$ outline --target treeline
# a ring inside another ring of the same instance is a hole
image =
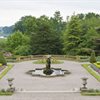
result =
[[[10,35],[12,32],[13,34],[13,29],[14,29],[13,25],[11,26],[0,27],[0,36],[5,36],[6,37]]]
[[[59,11],[58,11],[56,12],[55,12],[53,17],[49,17],[44,15],[37,18],[33,16],[28,16],[22,17],[19,21],[15,23],[14,28],[14,33],[8,37],[6,42],[7,44],[6,48],[5,50],[9,51],[15,54],[21,55],[38,54],[58,54],[77,55],[90,55],[91,51],[94,50],[95,50],[98,55],[100,54],[100,15],[98,14],[93,13],[83,14],[79,14],[75,15],[74,13],[71,17],[67,17],[66,21],[63,21],[63,17],[61,15]]]

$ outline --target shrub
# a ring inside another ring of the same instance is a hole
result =
[[[93,51],[91,52],[90,63],[95,63],[96,61],[95,52]]]
[[[2,63],[0,63],[0,68],[2,65]]]
[[[3,65],[7,65],[6,59],[4,58],[3,53],[0,52],[0,63]]]

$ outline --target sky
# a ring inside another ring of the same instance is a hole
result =
[[[28,15],[32,15],[33,16],[38,17],[42,15],[46,15],[50,17],[53,16],[54,12],[56,11],[60,11],[62,16],[63,16],[64,20],[65,20],[67,16],[71,16],[75,11],[76,15],[78,13],[84,13],[93,12],[99,14],[100,14],[100,0],[0,0],[0,26],[10,26],[14,24],[18,21],[19,21],[21,17]]]

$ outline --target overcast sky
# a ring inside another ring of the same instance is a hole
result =
[[[30,15],[38,17],[45,14],[45,15],[49,16],[53,16],[54,12],[59,10],[61,13],[61,14],[64,18],[65,20],[66,16],[68,16],[72,15],[74,11],[77,15],[77,13],[83,13],[94,12],[100,14],[100,0],[0,0],[0,26],[8,26],[12,25],[17,21],[23,16],[28,15]]]

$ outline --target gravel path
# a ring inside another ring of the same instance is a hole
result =
[[[31,63],[34,61],[26,61],[24,62],[16,63],[14,67],[10,70],[4,78],[0,80],[0,88],[6,88],[8,87],[7,80],[5,79],[10,78],[15,78],[14,82],[13,82],[16,89],[20,91],[20,90],[25,91],[42,91],[40,92],[34,92],[16,93],[12,96],[6,97],[7,96],[2,96],[1,95],[0,100],[67,100],[65,99],[70,100],[99,100],[100,98],[100,96],[92,97],[86,96],[82,96],[78,93],[67,93],[63,91],[66,91],[76,90],[78,89],[82,86],[82,82],[81,78],[84,77],[88,77],[88,82],[87,87],[90,88],[95,88],[100,89],[100,82],[99,82],[86,71],[81,65],[81,63],[70,61],[64,61],[64,63],[62,64],[53,64],[52,67],[66,69],[70,71],[71,73],[70,75],[66,75],[65,77],[45,78],[37,77],[33,77],[29,75],[26,74],[27,71],[33,69],[37,68],[36,67],[40,68],[46,66],[42,64],[36,64],[38,65]],[[47,93],[45,92],[41,92],[43,91],[47,91]],[[63,92],[60,92],[58,91],[62,91]],[[53,92],[50,92],[51,91]],[[67,99],[68,98],[70,99]]]

